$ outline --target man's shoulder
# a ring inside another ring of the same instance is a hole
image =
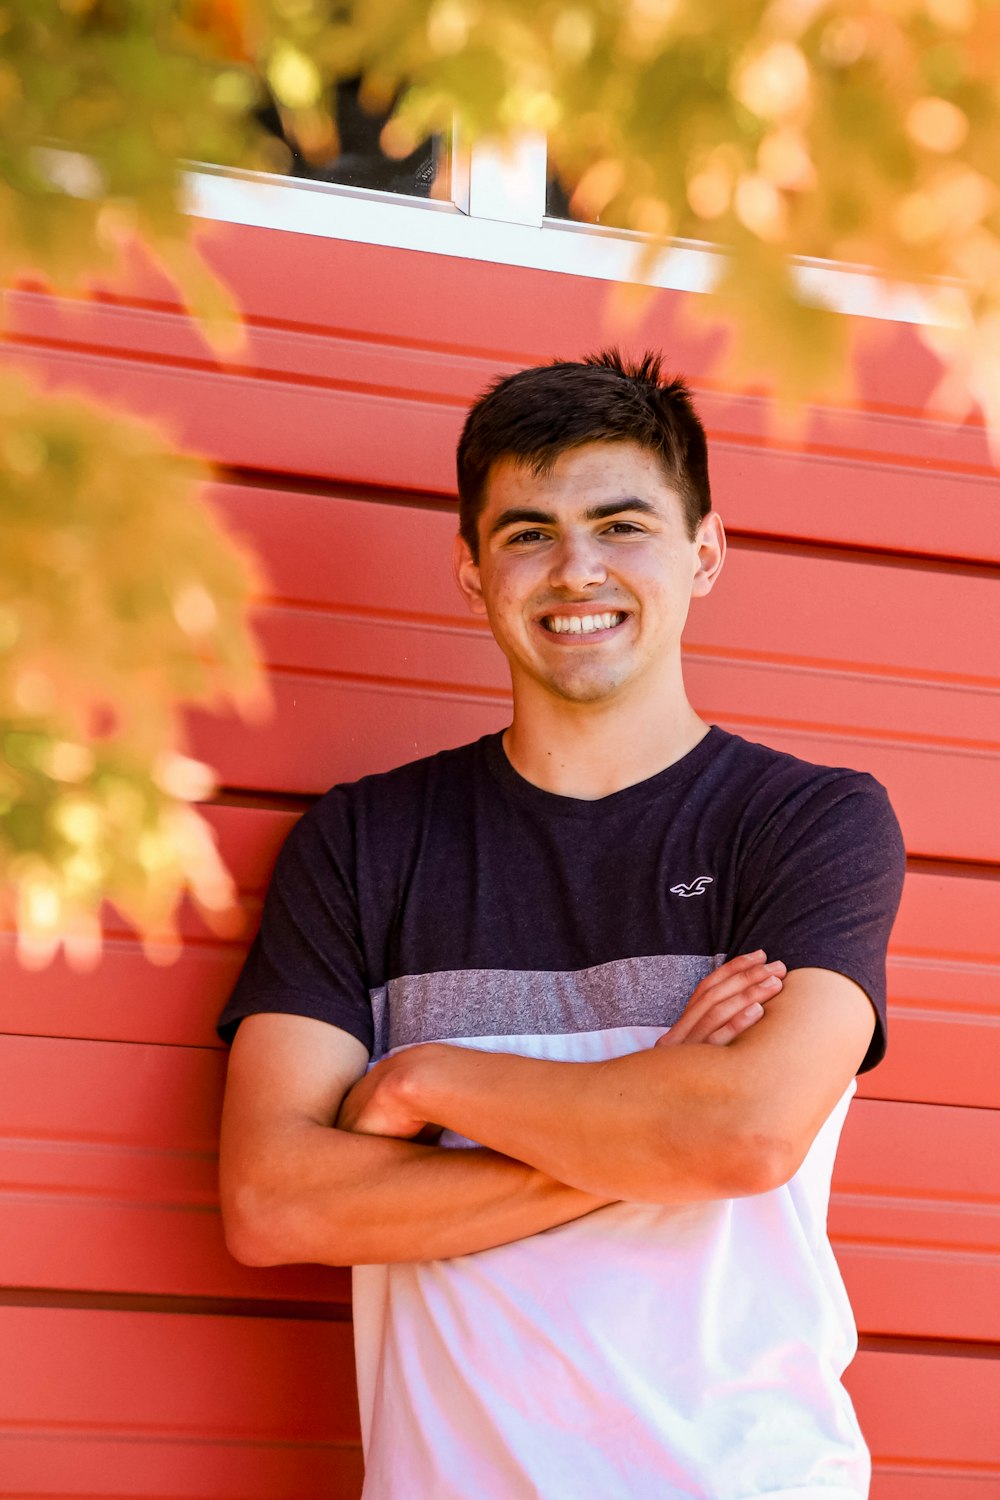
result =
[[[368,773],[354,780],[335,783],[311,808],[312,816],[320,822],[340,820],[346,812],[352,816],[408,814],[431,798],[444,796],[461,800],[485,765],[488,743],[497,736],[487,735],[477,741],[439,751],[382,771]]]
[[[477,777],[481,776],[489,737],[427,756],[384,771],[370,773],[353,781],[338,782],[316,799],[295,823],[281,847],[275,869],[275,881],[297,888],[304,877],[323,884],[336,875],[345,886],[353,889],[362,872],[391,883],[394,872],[407,864],[430,828],[439,837],[454,843],[466,824]]]
[[[713,799],[733,822],[742,824],[746,832],[808,827],[830,819],[873,829],[896,826],[887,790],[872,774],[852,767],[817,763],[727,732],[712,766],[715,779]]]
[[[885,790],[871,773],[845,766],[814,762],[727,731],[718,730],[721,737],[720,752],[715,761],[716,772],[720,779],[730,783],[739,782],[756,787],[765,794],[796,792],[814,793],[826,788],[836,789],[841,793],[877,791],[885,795]]]

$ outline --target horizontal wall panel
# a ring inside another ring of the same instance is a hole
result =
[[[199,1173],[198,1202],[207,1202],[210,1189],[201,1187],[201,1163],[215,1152],[226,1059],[222,1051],[24,1036],[0,1037],[0,1064],[3,1070],[0,1091],[0,1129],[7,1141],[23,1150],[26,1142],[43,1149],[38,1161],[44,1161],[48,1143],[185,1156]],[[106,1159],[100,1149],[95,1149],[94,1161]]]
[[[234,1442],[351,1444],[358,1441],[358,1413],[353,1378],[352,1330],[348,1324],[277,1319],[65,1309],[0,1307],[0,1336],[8,1369],[17,1371],[17,1380],[5,1381],[0,1396],[0,1434],[32,1436],[46,1431],[53,1440],[79,1438],[93,1432],[139,1442]]]
[[[188,901],[182,905],[178,923],[184,946],[173,962],[153,963],[146,957],[135,933],[112,908],[104,911],[104,941],[97,967],[82,973],[70,968],[61,954],[45,970],[29,971],[17,965],[13,933],[0,930],[0,1028],[2,1032],[219,1048],[214,1023],[233,987],[259,919],[260,907],[276,855],[298,815],[268,807],[205,807],[201,809],[218,837],[220,851],[242,890],[242,929],[226,940],[213,934]]]
[[[901,904],[893,932],[892,949],[900,959],[953,961],[965,965],[1000,965],[1000,872],[970,867],[918,865],[908,871]],[[260,896],[266,888],[278,850],[297,819],[297,814],[282,808],[233,804],[210,805],[202,809],[218,838],[220,851],[233,871],[242,892]],[[991,1013],[1000,1014],[1000,991],[989,1002]]]
[[[248,314],[287,325],[333,331],[361,324],[366,336],[394,347],[411,345],[523,364],[536,360],[577,357],[581,351],[623,334],[608,323],[609,284],[595,279],[303,235],[289,235],[247,226],[212,225],[203,245],[207,258],[237,291]],[[939,366],[909,327],[858,319],[865,337],[862,353],[863,395],[883,414],[918,413],[939,379]],[[711,372],[722,342],[722,330],[685,315],[690,297],[663,291],[650,294],[629,330],[629,344],[659,343],[678,367],[697,375]],[[176,302],[176,295],[160,276],[136,270],[130,290],[142,297]]]
[[[84,394],[145,419],[153,420],[182,446],[226,465],[288,474],[450,494],[454,487],[454,453],[462,418],[460,410],[392,396],[343,391],[334,394],[325,386],[201,369],[142,363],[117,357],[62,351],[56,355],[17,345],[5,362],[24,369],[50,389]]]
[[[1000,1250],[1000,1182],[995,1169],[1000,1156],[1000,1111],[899,1103],[875,1100],[857,1100],[849,1113],[838,1154],[829,1227],[844,1242],[932,1246],[988,1253]]]
[[[191,752],[212,764],[225,786],[239,790],[275,790],[313,796],[324,792],[333,784],[389,769],[443,749],[458,746],[505,727],[510,721],[509,703],[492,695],[405,684],[346,680],[327,674],[272,673],[271,686],[275,706],[274,717],[266,726],[250,728],[231,715],[194,712],[188,715]]]
[[[780,549],[744,543],[732,547],[721,579],[709,599],[693,602],[686,639],[697,650],[731,651],[739,643],[744,657],[777,663],[820,667],[890,678],[934,685],[1000,687],[1000,645],[994,631],[1000,594],[1000,571],[918,564],[908,567],[896,561]],[[950,622],[961,620],[961,652],[957,652]]]
[[[4,1500],[321,1500],[358,1500],[364,1479],[360,1445],[341,1445],[268,1443],[255,1440],[242,1444],[193,1437],[164,1440],[91,1432],[23,1436],[0,1433],[0,1497]]]
[[[451,456],[461,416],[473,396],[498,374],[555,356],[573,358],[607,340],[607,283],[322,240],[324,272],[318,284],[305,274],[318,302],[287,317],[276,313],[274,286],[296,282],[286,260],[311,265],[316,242],[230,226],[224,238],[282,266],[260,286],[250,257],[237,253],[227,269],[250,316],[245,346],[224,370],[186,318],[167,308],[112,300],[65,303],[28,291],[11,295],[9,319],[24,356],[141,410],[170,417],[190,444],[225,462],[286,473],[319,474],[449,493],[454,485]],[[803,431],[793,437],[770,431],[767,400],[708,387],[698,392],[699,405],[714,440],[718,503],[753,531],[945,555],[1000,560],[1000,519],[987,497],[992,470],[981,427],[930,418],[918,411],[936,380],[934,365],[909,330],[883,329],[889,345],[907,340],[906,374],[913,382],[911,410],[900,405],[902,360],[892,360],[891,405],[878,401],[877,354],[866,361],[874,405],[847,410],[816,405]],[[663,292],[651,296],[643,328],[628,330],[626,344],[657,343],[696,384],[719,340],[677,325],[682,298]],[[828,460],[874,468],[863,505],[857,483],[814,480],[812,465]],[[296,406],[310,406],[318,396],[325,403],[326,420],[288,442]],[[416,424],[401,417],[401,404],[422,408],[441,441],[429,447]],[[387,278],[409,290],[397,323],[386,323]],[[944,472],[953,486],[944,504],[919,470],[928,464]],[[455,291],[461,285],[475,311],[471,321],[442,334],[466,299]],[[255,422],[265,388],[281,421]],[[236,406],[247,420],[228,422],[224,408]],[[386,277],[372,279],[372,261],[385,261]],[[167,367],[179,378],[158,383],[155,370]],[[956,500],[969,524],[954,526]],[[467,343],[471,326],[481,334],[478,348]],[[440,297],[441,275],[448,278],[449,296]],[[907,502],[907,473],[915,487]],[[514,310],[531,308],[526,322]]]
[[[742,651],[733,644],[737,633],[715,645],[700,645],[693,624],[685,661],[689,695],[707,717],[751,715],[762,724],[778,723],[858,737],[874,735],[892,742],[995,757],[1000,755],[1000,691],[987,685],[875,675],[818,662],[770,660],[754,651],[752,627],[748,628],[749,642]],[[315,681],[364,681],[403,693],[409,688],[498,703],[509,721],[509,676],[500,652],[486,635],[454,627],[373,619],[346,619],[331,612],[287,608],[256,613],[257,634],[273,671],[275,694],[282,693],[281,677],[311,676]],[[282,718],[277,710],[268,724],[247,731],[258,736],[282,732]]]
[[[927,866],[910,869],[893,933],[893,944],[900,956],[951,959],[968,964],[994,964],[1000,962],[1000,871]],[[994,998],[994,1006],[1000,1006],[1000,994]]]
[[[19,1378],[6,1384],[0,1408],[0,1496],[183,1496],[252,1499],[329,1493],[331,1500],[357,1500],[358,1460],[349,1467],[343,1446],[357,1429],[351,1385],[349,1330],[337,1326],[257,1320],[7,1308],[0,1311],[4,1349]],[[920,1500],[968,1500],[970,1482],[1000,1482],[994,1419],[1000,1397],[1000,1363],[994,1359],[873,1352],[860,1353],[846,1376],[877,1467],[872,1500],[897,1500],[901,1453]],[[68,1456],[79,1457],[89,1489],[74,1484]],[[258,1474],[247,1464],[248,1450],[262,1458]],[[316,1492],[308,1487],[319,1479],[335,1487]],[[279,1465],[277,1443],[287,1444]],[[235,1473],[246,1488],[232,1485]],[[58,1488],[61,1473],[71,1481]]]
[[[869,1500],[993,1500],[997,1492],[997,1477],[991,1468],[971,1473],[958,1469],[944,1469],[933,1465],[922,1471],[897,1464],[879,1464],[874,1467]]]
[[[544,353],[472,344],[468,326],[454,343],[440,340],[440,323],[432,319],[410,338],[401,326],[374,330],[387,288],[363,277],[360,285],[336,280],[326,307],[333,319],[317,317],[315,304],[306,317],[257,316],[252,288],[236,288],[246,315],[243,340],[230,357],[220,360],[183,309],[123,298],[60,298],[22,287],[6,295],[8,340],[64,353],[74,350],[147,362],[239,371],[263,377],[275,376],[376,392],[395,391],[417,399],[464,407],[496,376],[544,359]],[[391,257],[398,274],[430,272],[456,268],[456,261],[397,252]],[[359,263],[367,257],[356,248],[330,245],[333,253]],[[494,331],[502,344],[509,338],[510,325],[497,318]],[[489,306],[480,296],[480,330],[488,329]],[[253,267],[237,270],[237,283],[253,277]]]
[[[302,327],[338,330],[361,323],[365,336],[394,347],[415,345],[465,355],[471,352],[516,366],[554,358],[574,358],[612,340],[638,350],[650,344],[663,350],[670,369],[718,380],[717,360],[725,337],[723,328],[689,316],[690,297],[667,291],[653,292],[626,329],[609,319],[609,284],[595,279],[306,236],[291,236],[245,226],[213,226],[204,252],[238,294],[248,313]],[[940,435],[933,447],[950,445],[957,434],[954,416],[927,414],[926,405],[940,380],[940,366],[911,326],[861,317],[848,325],[856,340],[859,395],[873,429],[895,429],[893,443],[909,453],[932,433]],[[753,418],[737,422],[730,412],[737,404],[756,414],[757,430],[763,430],[769,403],[752,395],[729,399],[719,392],[720,418],[729,427],[753,431]],[[843,420],[841,412],[817,403],[810,412],[817,426]],[[982,427],[970,422],[966,439],[977,456],[986,453]],[[165,297],[163,279],[146,281],[144,294]],[[300,274],[288,274],[290,259]]]
[[[899,968],[905,963],[917,971],[949,963],[957,972],[971,972],[1000,965],[1000,872],[955,865],[918,864],[908,870],[890,947]],[[234,873],[241,891],[258,897],[265,891],[277,852],[296,821],[297,814],[280,808],[223,804],[202,808],[217,836],[221,852]],[[1000,987],[983,995],[983,1007],[991,1014],[1000,1015]]]
[[[834,1233],[833,1244],[857,1324],[867,1333],[919,1338],[962,1339],[989,1344],[1000,1340],[1000,1313],[996,1310],[1000,1291],[1000,1249],[981,1253],[847,1242]]]
[[[877,1472],[884,1467],[890,1482],[884,1488],[878,1480],[872,1486],[872,1500],[904,1500],[909,1493],[923,1500],[984,1499],[1000,1491],[1000,1445],[997,1440],[996,1413],[1000,1408],[1000,1359],[946,1354],[863,1351],[847,1370],[845,1381],[855,1403]],[[913,1478],[910,1492],[897,1487],[904,1475]],[[980,1491],[961,1488],[978,1482]]]
[[[890,1042],[886,1062],[861,1080],[861,1092],[882,1097],[967,1105],[995,1109],[1000,1105],[1000,892],[998,873],[937,871],[931,867],[908,871],[889,952]]]
[[[851,453],[783,451],[770,447],[751,447],[721,440],[710,426],[710,472],[713,502],[729,530],[744,534],[941,557],[1000,563],[1000,480],[995,476],[925,468]]]
[[[457,528],[457,507],[400,503],[247,484],[219,483],[207,488],[207,497],[235,534],[245,536],[259,552],[270,583],[270,595],[281,604],[331,605],[342,611],[359,611],[367,617],[406,620],[423,617],[430,623],[450,623],[488,635],[488,629],[468,613],[452,574],[452,547]]]
[[[288,1298],[345,1303],[350,1295],[347,1273],[320,1267],[244,1268],[225,1249],[218,1209],[216,1143],[226,1060],[219,1050],[0,1036],[0,1283],[20,1286],[234,1298]]]
[[[816,433],[807,452],[770,445],[760,399],[702,390],[695,393],[710,430],[713,496],[729,527],[754,534],[1000,563],[1000,522],[997,476],[966,473],[959,462],[953,470],[917,468],[920,459],[947,457],[950,442],[957,460],[963,442],[951,427],[930,455],[920,449],[931,424],[856,413],[824,417],[826,446],[836,449],[838,437],[846,451],[826,453]],[[435,349],[376,343],[340,332],[317,334],[249,324],[246,347],[218,373],[212,356],[189,321],[161,311],[100,303],[75,305],[62,318],[53,299],[23,292],[11,298],[11,313],[32,356],[32,339],[52,341],[64,356],[88,351],[188,370],[194,379],[216,373],[264,380],[276,376],[327,391],[333,415],[343,395],[454,408],[456,428],[444,457],[449,460],[464,409],[490,381],[519,367],[516,362]],[[431,479],[428,489],[453,493],[454,478],[442,486],[443,469],[436,463],[431,470],[408,474],[404,488],[419,488],[422,477]],[[321,470],[313,465],[283,472],[329,473],[343,479],[340,448],[334,466]],[[886,457],[864,455],[865,439],[886,450]],[[385,459],[373,454],[368,475],[382,474]]]
[[[299,813],[279,806],[253,805],[231,805],[224,803],[202,805],[199,809],[213,829],[220,853],[233,875],[242,894],[263,895],[270,880],[274,862],[281,847],[298,818]],[[931,904],[935,910],[940,909],[942,894],[935,888]],[[998,917],[1000,917],[1000,878],[996,883]],[[926,934],[927,929],[922,920],[920,930]],[[997,934],[997,948],[1000,953],[1000,933]]]
[[[861,1330],[867,1333],[930,1338],[1000,1341],[1000,1184],[994,1167],[1000,1156],[1000,1111],[897,1104],[860,1099],[848,1115],[837,1160],[828,1225]]]
[[[371,339],[359,330],[282,325],[273,319],[245,321],[241,346],[221,362],[193,321],[181,311],[123,301],[58,298],[25,289],[7,293],[8,336],[22,344],[88,352],[151,363],[262,377],[277,376],[337,389],[348,388],[463,408],[502,370],[518,368],[517,364],[484,353]],[[358,311],[353,292],[341,312]]]
[[[217,1216],[214,1153],[225,1058],[207,1050],[15,1037],[0,1040],[0,1283],[107,1291],[241,1297],[344,1298],[347,1284],[318,1269],[250,1271],[228,1261]],[[829,1219],[836,1246],[849,1253],[853,1287],[877,1333],[941,1337],[1000,1338],[1000,1192],[993,1165],[1000,1156],[1000,1112],[897,1104],[865,1099],[856,1102],[845,1130]],[[886,1288],[896,1312],[888,1328],[881,1313]],[[930,1307],[922,1294],[930,1279],[937,1289]],[[965,1278],[970,1262],[978,1267],[974,1283]],[[993,1292],[989,1299],[972,1298],[973,1289]]]
[[[242,965],[248,940],[235,944],[187,943],[175,963],[151,965],[135,937],[105,938],[99,966],[82,974],[70,968],[61,955],[43,971],[27,971],[17,966],[14,941],[10,933],[0,933],[0,982],[4,990],[0,1008],[0,1026],[3,1032],[212,1047],[219,1046],[213,1024],[232,989]]]
[[[197,1298],[329,1306],[332,1318],[348,1317],[351,1292],[349,1269],[320,1266],[246,1267],[236,1262],[226,1251],[219,1212],[197,1202],[155,1201],[162,1169],[164,1198],[170,1190],[168,1164],[160,1159],[146,1167],[145,1194],[126,1194],[120,1179],[127,1177],[128,1157],[123,1151],[99,1175],[83,1152],[57,1151],[44,1181],[40,1171],[30,1191],[16,1191],[9,1183],[12,1149],[0,1139],[0,1225],[5,1239],[0,1254],[0,1281],[15,1287],[48,1289],[82,1296],[93,1292],[127,1296]],[[190,1162],[182,1162],[174,1174],[174,1197],[179,1198],[176,1181],[183,1174],[193,1180],[199,1175]],[[205,1175],[215,1179],[214,1157]]]
[[[955,970],[941,975],[943,1005],[918,1009],[893,999],[902,988],[896,965],[889,961],[889,1045],[886,1060],[859,1080],[861,1094],[868,1098],[969,1106],[987,1109],[997,1109],[1000,1071],[1000,1023],[995,1016],[963,1015]],[[992,969],[984,975],[983,992],[988,986],[994,1002],[1000,990],[1000,970]]]

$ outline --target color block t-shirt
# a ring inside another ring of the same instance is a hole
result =
[[[433,1040],[558,1060],[588,1062],[647,1048],[679,1017],[697,981],[729,956],[761,948],[791,968],[820,966],[846,974],[869,994],[877,1018],[866,1069],[885,1051],[885,947],[900,893],[903,856],[899,830],[882,787],[860,773],[814,766],[713,728],[689,754],[656,776],[595,802],[557,796],[528,783],[509,765],[499,735],[331,791],[297,824],[278,861],[260,931],[219,1028],[229,1038],[242,1017],[261,1010],[297,1013],[332,1023],[362,1040],[374,1060],[397,1048]],[[856,1500],[868,1493],[868,1455],[840,1377],[856,1346],[855,1327],[824,1228],[833,1160],[852,1084],[788,1185],[753,1197],[685,1205],[617,1204],[513,1244],[449,1260],[356,1268],[354,1310],[368,1500],[689,1500],[748,1500],[759,1496]]]

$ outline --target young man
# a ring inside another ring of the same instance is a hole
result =
[[[710,503],[705,438],[681,381],[664,382],[655,357],[629,368],[614,354],[520,372],[498,383],[471,409],[459,447],[458,581],[473,612],[486,615],[511,668],[514,712],[506,732],[328,793],[300,822],[278,862],[259,937],[219,1027],[234,1043],[222,1140],[222,1195],[229,1245],[242,1261],[352,1263],[367,1500],[751,1500],[862,1500],[869,1460],[840,1376],[855,1347],[855,1329],[824,1229],[830,1172],[855,1073],[884,1052],[884,954],[903,876],[900,835],[883,790],[866,775],[808,765],[703,724],[685,697],[679,644],[690,601],[711,591],[725,558],[725,533]]]

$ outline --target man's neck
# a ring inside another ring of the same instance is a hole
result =
[[[665,713],[660,706],[639,716],[608,706],[569,704],[543,712],[519,712],[516,698],[513,722],[504,737],[504,748],[511,765],[526,780],[546,791],[583,800],[595,800],[645,780],[675,763],[692,750],[709,730],[684,697]]]

